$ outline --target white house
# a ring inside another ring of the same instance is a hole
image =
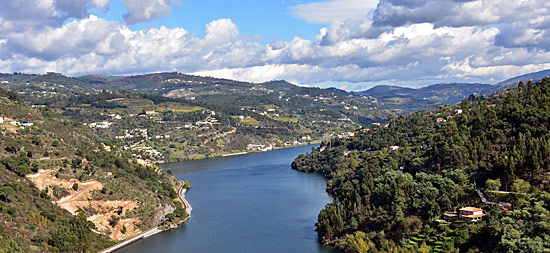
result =
[[[478,221],[482,219],[485,215],[484,213],[483,215],[483,209],[474,207],[466,207],[459,209],[459,218],[463,220],[470,221]]]

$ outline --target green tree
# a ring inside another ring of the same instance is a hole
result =
[[[531,185],[526,181],[522,179],[515,179],[511,187],[512,191],[522,193],[529,193],[531,190]]]
[[[191,186],[190,183],[190,181],[189,180],[185,180],[184,182],[184,186],[183,187],[187,190],[189,190]]]
[[[498,191],[501,187],[502,186],[501,183],[500,179],[493,180],[488,178],[485,184],[486,188],[490,190]]]

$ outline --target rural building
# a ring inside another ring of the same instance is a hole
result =
[[[459,215],[460,219],[468,221],[477,221],[482,220],[482,218],[486,215],[484,214],[483,213],[483,209],[478,208],[474,207],[466,207],[459,209]]]

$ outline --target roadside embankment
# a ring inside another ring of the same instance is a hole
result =
[[[129,245],[135,242],[153,235],[159,233],[163,231],[156,227],[136,236],[128,239],[122,242],[116,244],[104,250],[100,251],[100,253],[110,253]],[[188,201],[185,198],[185,192],[188,190],[184,186],[184,181],[180,179],[180,186],[177,192],[178,197],[186,211],[187,216],[182,222],[182,223],[190,219],[191,212],[192,208]]]

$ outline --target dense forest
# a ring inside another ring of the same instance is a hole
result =
[[[333,202],[327,205],[318,216],[317,230],[323,243],[332,245],[347,252],[407,251],[530,252],[542,252],[550,249],[550,79],[546,78],[539,83],[520,83],[517,87],[487,98],[480,96],[472,96],[455,106],[440,107],[433,111],[418,112],[408,116],[391,119],[386,125],[358,130],[356,135],[347,139],[334,139],[309,153],[296,158],[291,167],[300,171],[320,173],[328,178],[327,190],[333,197]],[[457,210],[466,206],[483,207],[486,217],[480,222],[441,222],[444,212]],[[510,202],[513,210],[505,211],[497,204],[483,204],[477,191],[483,192],[496,203]]]

